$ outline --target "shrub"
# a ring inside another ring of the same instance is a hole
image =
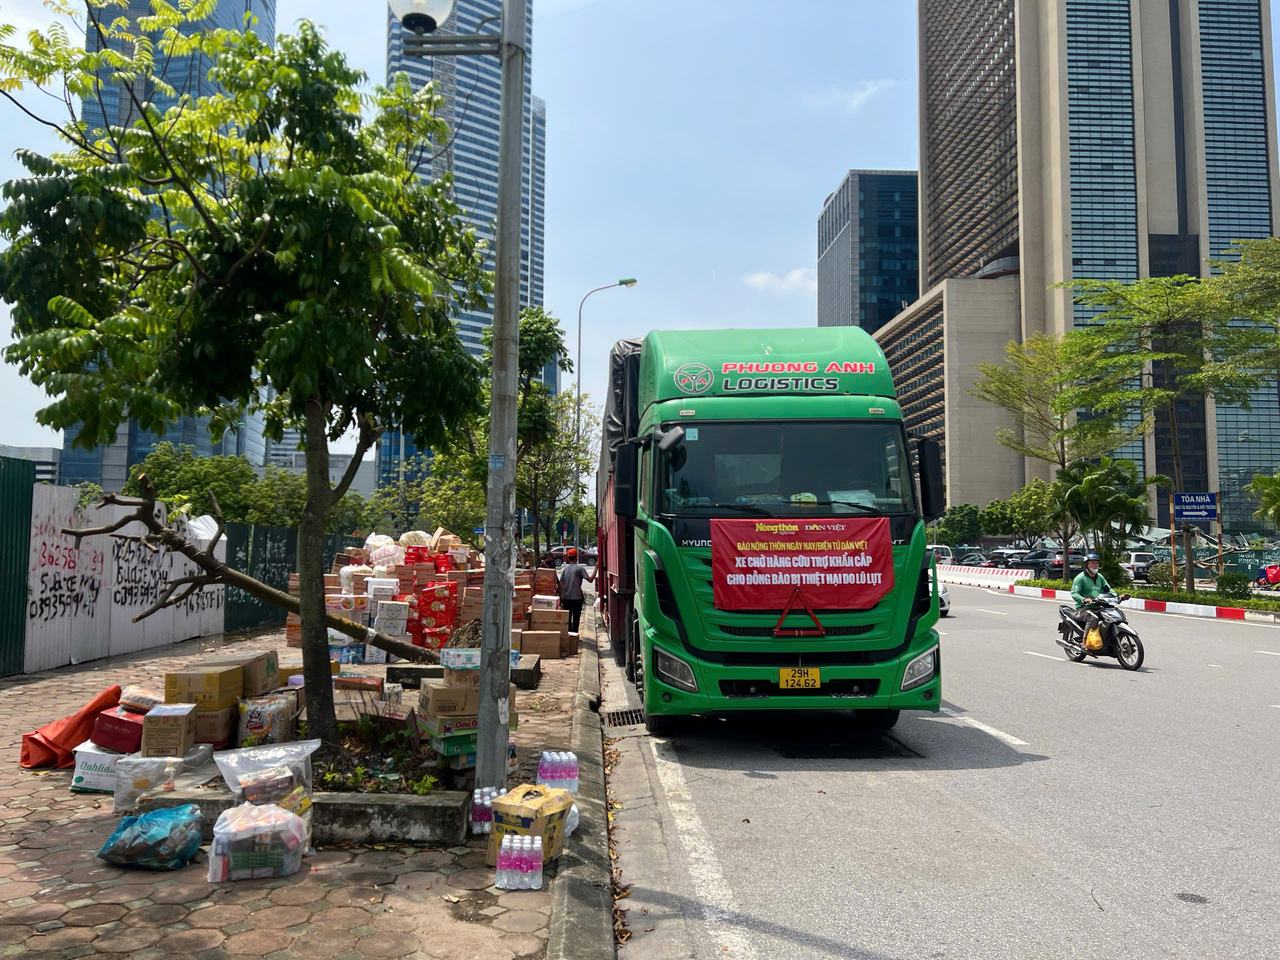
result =
[[[1130,584],[1132,580],[1126,571],[1121,567],[1119,558],[1113,554],[1108,553],[1103,556],[1101,564],[1101,572],[1109,584],[1117,590]]]
[[[1151,565],[1148,572],[1149,580],[1153,586],[1164,589],[1171,589],[1175,578],[1178,574],[1170,562],[1159,562]]]
[[[1250,599],[1252,591],[1252,583],[1248,575],[1237,573],[1225,572],[1218,577],[1216,584],[1216,592],[1221,598],[1240,600]]]

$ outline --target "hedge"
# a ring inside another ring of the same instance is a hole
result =
[[[1212,591],[1200,591],[1190,594],[1184,591],[1177,592],[1143,587],[1126,587],[1120,592],[1127,593],[1136,598],[1160,601],[1218,606],[1276,612],[1280,612],[1280,601],[1274,600],[1252,599],[1244,600],[1220,598]],[[1055,580],[1019,580],[1016,585],[1069,591],[1071,584]]]

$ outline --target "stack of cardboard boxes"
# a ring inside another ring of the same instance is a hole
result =
[[[569,612],[558,608],[557,597],[549,595],[537,595],[532,598],[531,607],[525,617],[522,635],[522,653],[535,654],[544,659],[554,659],[577,656],[578,637],[570,637],[568,632]]]
[[[440,650],[443,669],[443,681],[423,681],[419,701],[419,722],[442,766],[454,770],[472,769],[475,765],[479,699],[479,672],[481,653],[480,649],[454,648]],[[513,684],[509,689],[509,725],[511,730],[516,730],[518,719],[515,704],[516,689]]]
[[[204,661],[186,670],[168,672],[165,677],[165,704],[171,707],[191,705],[192,743],[207,743],[218,749],[236,746],[242,718],[266,712],[294,718],[300,707],[301,688],[291,688],[282,694],[273,694],[283,683],[276,651],[262,653],[219,657]],[[291,730],[286,723],[255,737],[261,742],[277,742],[294,738]],[[161,752],[148,752],[147,728],[144,723],[143,756],[174,756],[182,753],[163,752],[171,746],[157,747]],[[288,703],[270,704],[276,709],[268,711],[264,702],[275,696],[288,696]],[[156,720],[157,727],[171,726],[173,722]],[[254,729],[253,736],[265,732]],[[147,714],[147,723],[151,716],[154,710]]]

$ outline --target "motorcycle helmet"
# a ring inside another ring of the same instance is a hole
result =
[[[1101,563],[1101,559],[1099,555],[1095,553],[1091,553],[1086,556],[1085,561],[1086,564],[1093,562],[1097,562]]]

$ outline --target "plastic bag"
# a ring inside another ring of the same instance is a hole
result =
[[[239,743],[253,737],[258,745],[290,741],[294,738],[296,729],[297,699],[293,694],[285,693],[242,699],[239,704]]]
[[[299,816],[273,804],[258,806],[246,803],[226,810],[219,817],[213,829],[214,839],[210,847],[207,880],[212,883],[228,881],[288,876],[299,869],[307,844],[307,826]]]
[[[1093,627],[1088,632],[1084,646],[1085,650],[1096,651],[1103,649],[1103,642],[1099,628]]]
[[[392,567],[404,563],[405,552],[403,547],[395,544],[380,547],[370,553],[370,563],[376,566]]]
[[[116,765],[113,809],[115,813],[127,813],[134,810],[138,799],[143,793],[174,789],[174,781],[184,768],[183,758],[173,757],[148,758],[129,756],[120,758]]]
[[[175,870],[186,866],[198,852],[203,838],[204,818],[198,806],[192,804],[148,812],[139,817],[125,817],[98,852],[98,857],[113,865],[155,870]]]
[[[160,693],[135,684],[125,687],[120,696],[120,705],[134,712],[145,713],[154,707],[164,702],[164,696]]]
[[[373,568],[365,564],[356,564],[342,567],[339,572],[339,580],[341,591],[344,595],[355,595],[363,592],[365,578],[374,574]]]
[[[364,549],[370,553],[379,548],[394,544],[395,542],[393,538],[384,534],[372,533],[366,538]]]
[[[430,537],[425,531],[415,530],[404,533],[400,538],[399,542],[401,546],[410,546],[425,547],[429,545],[430,541]]]
[[[321,745],[320,739],[245,748],[215,753],[214,759],[228,787],[239,801],[245,801],[245,788],[241,778],[250,777],[244,784],[254,784],[253,794],[271,793],[270,789],[256,785],[283,779],[282,768],[294,776],[296,785],[304,786],[309,795],[312,791],[312,771],[310,757]]]

